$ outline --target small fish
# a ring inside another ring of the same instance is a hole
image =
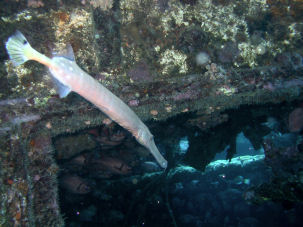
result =
[[[92,103],[114,121],[133,134],[137,141],[148,149],[162,168],[167,168],[167,162],[159,151],[154,142],[153,136],[147,127],[131,109],[120,99],[97,81],[85,72],[76,64],[73,51],[70,45],[67,51],[67,56],[55,56],[51,59],[32,48],[27,40],[20,31],[16,31],[16,33],[9,38],[6,43],[6,48],[11,60],[15,66],[17,66],[29,60],[34,60],[42,64],[46,65],[49,69],[57,86],[57,90],[61,98],[67,96],[72,91],[77,93]]]
[[[103,156],[99,159],[97,159],[90,162],[90,167],[88,168],[95,169],[96,169],[96,171],[100,170],[104,170],[106,174],[106,172],[107,172],[111,174],[125,175],[130,173],[131,171],[131,167],[129,167],[126,163],[119,159],[106,156]]]
[[[141,166],[145,172],[149,172],[148,173],[160,171],[160,167],[154,162],[151,161],[147,161],[143,163],[142,162]]]
[[[90,186],[87,184],[86,180],[80,177],[75,175],[71,175],[67,174],[68,175],[64,175],[60,180],[60,185],[64,188],[71,193],[76,194],[86,194],[90,192],[91,190]]]

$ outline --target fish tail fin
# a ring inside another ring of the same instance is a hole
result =
[[[6,44],[6,48],[10,58],[14,65],[17,66],[22,64],[27,61],[32,59],[31,57],[32,53],[34,50],[31,46],[27,40],[21,32],[17,30],[14,35],[13,35],[7,40]]]

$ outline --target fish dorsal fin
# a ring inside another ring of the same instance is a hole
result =
[[[56,91],[60,98],[64,98],[65,97],[71,92],[71,88],[65,85],[58,80],[53,76],[51,76],[54,87]],[[52,70],[50,69],[51,74],[53,74]]]
[[[59,52],[53,52],[53,57],[63,57],[68,59],[72,61],[75,61],[75,58],[73,50],[71,44],[67,43],[69,44],[67,44],[65,49]]]

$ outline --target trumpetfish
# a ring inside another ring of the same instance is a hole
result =
[[[16,31],[7,41],[5,45],[10,58],[13,64],[16,66],[20,65],[29,60],[34,60],[48,67],[50,71],[57,88],[60,98],[65,97],[72,91],[77,93],[96,106],[110,118],[131,133],[139,143],[148,149],[162,168],[167,168],[167,162],[156,147],[153,136],[146,125],[145,125],[129,106],[100,83],[84,71],[76,64],[72,48],[69,45],[68,52],[68,56],[54,56],[50,58],[40,53],[34,49],[20,31]]]

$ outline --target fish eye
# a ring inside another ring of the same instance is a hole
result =
[[[27,44],[27,40],[24,40],[23,43],[24,45]]]

